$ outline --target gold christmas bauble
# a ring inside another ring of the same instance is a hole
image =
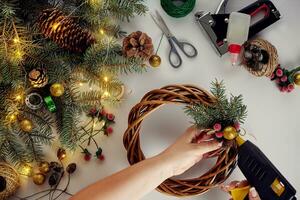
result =
[[[64,91],[64,86],[60,83],[55,83],[51,85],[50,90],[51,95],[56,96],[54,97],[59,97],[59,96],[63,95]]]
[[[223,130],[224,136],[224,138],[228,140],[232,140],[236,138],[238,135],[237,131],[234,127],[230,126],[228,126]]]
[[[300,73],[296,73],[298,74],[295,74],[294,78],[294,82],[296,85],[300,86]]]
[[[33,178],[33,182],[37,185],[41,185],[44,184],[44,183],[46,179],[45,175],[41,173],[38,173],[34,174],[32,178]]]
[[[25,132],[31,132],[33,128],[33,125],[31,120],[27,119],[23,119],[20,123],[20,129],[24,131]]]
[[[156,53],[155,55],[153,55],[149,58],[149,62],[152,67],[159,67],[161,63],[161,60],[160,55],[159,57]]]
[[[39,166],[39,171],[44,174],[47,174],[50,170],[49,163],[45,161],[44,161],[40,163]]]

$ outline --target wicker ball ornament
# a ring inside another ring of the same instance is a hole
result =
[[[259,77],[264,76],[270,77],[278,65],[279,64],[277,51],[275,47],[269,42],[265,40],[261,39],[255,39],[250,41],[249,41],[244,44],[243,63],[243,64],[248,71],[254,75]]]
[[[15,193],[20,185],[19,175],[16,170],[6,163],[0,162],[0,199],[7,199]]]
[[[40,15],[38,20],[38,24],[41,30],[45,37],[49,38],[59,45],[62,48],[69,50],[73,52],[84,52],[91,44],[95,43],[95,39],[88,30],[81,28],[71,17],[64,15],[63,12],[56,8],[50,8],[42,11]]]
[[[127,157],[130,164],[132,165],[145,159],[145,157],[141,149],[140,142],[140,136],[139,136],[142,123],[145,118],[160,107],[167,104],[179,104],[190,105],[202,103],[208,106],[216,102],[215,97],[203,89],[189,85],[172,85],[151,91],[144,96],[140,102],[131,109],[128,120],[128,127],[124,134],[123,141],[125,147],[127,151]],[[219,185],[224,182],[235,168],[237,159],[237,145],[233,140],[231,145],[227,145],[220,149],[217,155],[217,160],[214,166],[201,176],[195,178],[183,180],[175,178],[170,178],[164,181],[157,189],[160,192],[179,197],[195,195],[199,195]]]

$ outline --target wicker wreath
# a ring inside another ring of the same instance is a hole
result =
[[[145,159],[145,157],[141,149],[140,142],[140,135],[139,137],[142,122],[146,117],[160,107],[166,104],[180,104],[189,105],[202,103],[209,106],[216,101],[215,97],[206,91],[202,89],[189,85],[172,85],[151,91],[142,98],[141,102],[134,106],[129,114],[128,127],[124,134],[123,141],[125,147],[127,151],[127,157],[130,164],[132,165]],[[196,178],[183,180],[172,178],[165,180],[162,184],[157,187],[158,191],[171,195],[180,197],[203,194],[205,192],[217,186],[225,181],[234,169],[236,165],[237,151],[237,146],[234,142],[233,145],[227,145],[217,154],[218,158],[214,166],[201,176]]]
[[[252,45],[254,45],[267,52],[269,56],[268,62],[265,65],[264,63],[261,70],[255,70],[250,66],[245,63],[245,53],[243,56],[243,63],[245,67],[248,71],[254,75],[259,77],[264,76],[270,77],[278,65],[278,54],[276,48],[269,42],[265,40],[261,39],[255,39],[248,42]]]
[[[15,193],[19,186],[20,185],[19,180],[19,175],[17,171],[9,165],[5,163],[0,163],[0,183],[1,181],[0,198],[2,200],[7,199]]]

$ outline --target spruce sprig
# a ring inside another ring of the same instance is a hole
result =
[[[212,128],[215,123],[220,123],[224,126],[232,125],[237,122],[244,123],[245,119],[247,115],[247,107],[243,103],[243,99],[242,95],[236,96],[231,95],[229,99],[226,94],[226,89],[223,81],[219,82],[217,80],[212,82],[210,91],[214,95],[216,99],[216,103],[212,105],[206,106],[208,105],[198,104],[186,107],[185,111],[186,111],[187,115],[191,117],[194,121],[194,124],[199,127],[208,128]]]

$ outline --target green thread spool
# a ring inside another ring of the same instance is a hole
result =
[[[187,15],[192,11],[195,6],[196,0],[161,0],[161,5],[162,7],[168,15],[173,16],[171,17],[179,18],[183,17]]]

